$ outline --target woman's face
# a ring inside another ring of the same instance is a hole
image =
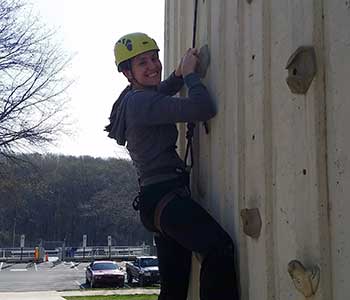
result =
[[[134,57],[131,61],[132,75],[134,80],[132,80],[133,85],[138,88],[141,88],[149,86],[156,86],[160,84],[161,78],[162,65],[158,57],[158,51],[149,51]]]

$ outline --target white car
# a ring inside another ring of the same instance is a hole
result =
[[[124,273],[116,262],[112,261],[95,261],[90,263],[86,269],[86,284],[89,284],[91,288],[95,287],[98,285],[108,285],[122,287],[124,286],[125,277]]]

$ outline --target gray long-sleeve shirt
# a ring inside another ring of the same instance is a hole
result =
[[[117,101],[122,101],[112,110],[111,117],[111,130],[109,136],[116,139],[119,144],[125,145],[125,140],[127,145],[128,150],[139,175],[141,183],[147,183],[146,175],[151,173],[156,174],[158,170],[166,168],[184,168],[185,164],[178,155],[176,149],[176,144],[178,133],[176,123],[181,122],[186,122],[205,121],[211,118],[215,115],[215,108],[210,96],[206,88],[201,82],[199,76],[195,73],[191,73],[184,78],[176,77],[173,72],[168,79],[162,81],[158,89],[132,90],[126,91],[124,96]],[[184,82],[188,89],[188,97],[173,97],[182,87]],[[158,176],[158,181],[167,176]]]

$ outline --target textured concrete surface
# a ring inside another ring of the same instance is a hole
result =
[[[185,50],[190,47],[193,36],[194,3],[197,3],[196,48],[208,44],[211,62],[204,81],[217,107],[218,114],[208,122],[210,130],[207,136],[201,125],[196,127],[196,133],[193,141],[195,161],[191,176],[192,182],[192,193],[195,199],[212,214],[234,239],[236,245],[241,288],[241,298],[246,300],[299,299],[301,295],[295,287],[287,269],[290,262],[297,260],[306,267],[307,272],[319,267],[321,271],[320,282],[313,300],[343,300],[349,298],[350,290],[349,278],[350,264],[350,200],[350,140],[349,136],[350,88],[349,82],[350,70],[350,2],[342,0],[302,1],[277,0],[259,1],[209,1],[165,0],[165,33],[164,70],[165,76],[173,71]],[[305,61],[299,57],[286,69],[288,63],[298,47],[312,46],[316,54],[316,73],[306,94],[296,94],[289,87],[285,79],[309,81],[301,66],[306,66]],[[199,263],[194,261],[191,282],[189,300],[199,300]],[[246,235],[241,225],[248,226],[259,222],[258,214],[252,215],[249,220],[242,220],[240,213],[252,208],[259,212],[262,224],[252,235]],[[178,148],[183,158],[186,149],[185,128],[181,123]],[[180,94],[185,96],[185,88]]]

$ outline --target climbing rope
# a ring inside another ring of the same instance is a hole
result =
[[[196,123],[190,122],[188,123],[187,124],[187,129],[186,136],[187,142],[185,156],[184,160],[187,168],[189,172],[193,167],[194,162],[193,159],[193,153],[192,140],[194,132],[195,124]],[[198,4],[198,0],[195,0],[194,7],[194,16],[192,42],[192,48],[195,48],[196,38],[197,17]],[[188,156],[190,153],[190,162],[188,165]]]
[[[186,136],[187,142],[185,156],[184,160],[186,165],[186,169],[187,168],[189,172],[193,167],[194,162],[193,157],[192,139],[194,134],[195,123],[191,122],[187,123],[187,129]],[[198,4],[198,0],[195,0],[194,7],[194,16],[193,27],[192,44],[192,48],[195,48],[196,44],[196,36],[197,20]],[[205,129],[206,134],[208,134],[209,133],[208,126],[206,122],[202,122]],[[190,153],[190,162],[188,165],[188,156]]]
[[[194,18],[193,27],[192,44],[192,48],[195,48],[196,39],[196,35],[197,19],[198,4],[198,0],[195,0],[194,9]]]

